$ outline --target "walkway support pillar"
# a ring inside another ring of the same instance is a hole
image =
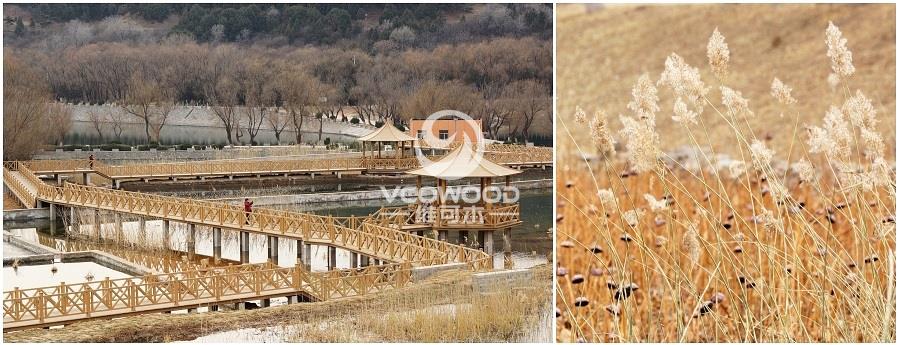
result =
[[[193,258],[196,253],[196,224],[188,224],[187,245],[187,252],[189,258]]]
[[[249,263],[249,232],[242,231],[240,234],[240,259],[242,264]]]
[[[171,244],[170,237],[170,221],[165,219],[163,221],[162,219],[163,225],[163,244],[164,248],[169,248]]]
[[[213,229],[213,253],[214,263],[218,263],[221,259],[222,246],[222,229],[217,227]]]
[[[116,238],[117,242],[122,243],[124,243],[125,238],[124,233],[122,221],[122,217],[121,213],[116,212],[115,214],[114,212],[114,222],[115,226]]]
[[[336,247],[332,246],[328,246],[327,259],[328,257],[328,271],[334,270],[336,267]]]
[[[512,269],[513,265],[511,251],[511,228],[507,228],[503,230],[503,240],[504,262],[504,269]]]
[[[274,265],[278,266],[278,255],[279,245],[277,236],[268,236],[268,258]]]
[[[494,253],[494,246],[493,231],[482,231],[481,234],[483,238],[483,248],[484,252],[493,257]]]
[[[94,237],[97,239],[102,239],[101,227],[100,220],[100,214],[98,209],[94,209],[96,210],[93,210],[93,221]]]
[[[351,262],[350,264],[350,268],[359,268],[359,256],[360,254],[353,252],[350,253],[350,258]]]
[[[52,203],[49,203],[50,219],[51,222],[56,222],[56,205]]]
[[[86,172],[84,172],[83,175],[83,181],[84,185],[90,185],[90,173]]]
[[[140,245],[146,245],[146,218],[142,217],[139,220],[139,237]]]
[[[309,271],[311,270],[310,263],[310,257],[311,245],[306,243],[302,240],[296,240],[296,246],[297,260],[302,266],[305,270]]]

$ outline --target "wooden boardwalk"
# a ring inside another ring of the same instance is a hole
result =
[[[31,171],[43,174],[84,173],[95,173],[105,178],[118,182],[131,180],[224,177],[324,174],[400,172],[421,167],[420,161],[416,157],[398,158],[366,158],[279,159],[275,160],[249,159],[240,159],[163,163],[151,163],[114,166],[95,161],[92,169],[88,160],[41,160],[24,162]],[[552,148],[538,147],[525,147],[521,145],[498,145],[490,145],[484,153],[486,158],[496,163],[512,167],[547,167],[553,164]],[[434,161],[440,157],[429,157]]]
[[[247,216],[240,207],[221,203],[122,191],[67,183],[60,186],[45,184],[30,168],[30,164],[7,162],[4,166],[4,184],[30,208],[42,203],[87,208],[266,235],[337,247],[385,261],[390,264],[348,270],[313,273],[300,266],[289,268],[247,264],[225,268],[207,269],[109,281],[74,283],[51,287],[4,292],[4,331],[69,323],[80,320],[126,316],[132,314],[194,308],[201,305],[219,304],[287,296],[304,296],[317,300],[323,300],[360,295],[409,284],[411,271],[414,267],[463,262],[472,270],[490,270],[492,257],[478,250],[419,236],[400,230],[398,224],[388,224],[388,220],[371,217],[335,217],[259,208]]]

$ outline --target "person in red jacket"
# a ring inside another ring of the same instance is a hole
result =
[[[244,207],[246,224],[250,225],[250,215],[252,212],[252,208],[253,202],[248,199],[250,198],[245,198],[243,205]]]

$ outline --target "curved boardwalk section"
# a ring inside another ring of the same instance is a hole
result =
[[[122,191],[67,183],[57,186],[46,184],[27,165],[20,162],[6,162],[4,166],[4,182],[14,195],[32,207],[45,203],[70,207],[80,207],[212,227],[293,240],[342,248],[358,254],[375,258],[387,264],[324,272],[311,272],[301,264],[287,268],[266,264],[247,264],[216,268],[197,268],[189,271],[123,279],[87,282],[32,289],[4,291],[4,332],[26,328],[65,324],[81,320],[116,317],[149,312],[160,312],[287,296],[291,299],[324,300],[362,295],[405,285],[411,281],[411,272],[416,267],[455,263],[464,264],[474,271],[490,269],[491,257],[481,251],[411,234],[375,217],[334,217],[259,208],[247,215],[240,207],[221,203]],[[83,168],[73,163],[73,168]]]

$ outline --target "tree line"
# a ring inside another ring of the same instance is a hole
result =
[[[322,121],[326,118],[341,120],[346,118],[345,110],[350,107],[366,122],[404,123],[411,118],[425,116],[434,111],[451,108],[463,111],[484,120],[486,131],[499,140],[502,135],[528,138],[536,116],[550,116],[552,65],[549,42],[528,38],[505,38],[487,42],[440,46],[433,50],[410,50],[390,55],[370,55],[363,51],[334,48],[306,47],[287,50],[248,47],[232,44],[200,44],[190,41],[133,46],[119,43],[102,43],[67,49],[60,55],[33,49],[11,52],[41,76],[52,98],[65,102],[99,104],[115,103],[143,122],[147,142],[157,141],[175,104],[209,105],[223,125],[229,144],[238,140],[246,134],[252,144],[261,128],[271,128],[278,137],[285,128],[300,129],[304,121]]]
[[[132,26],[139,26],[147,32],[155,31],[149,28],[173,18],[174,24],[160,35],[186,35],[199,42],[237,42],[266,41],[273,45],[300,44],[326,45],[337,44],[368,50],[399,44],[421,48],[432,48],[440,44],[465,42],[502,37],[518,37],[531,36],[548,40],[552,35],[552,7],[547,4],[494,4],[482,5],[460,4],[23,4],[19,6],[31,13],[30,27],[16,27],[15,37],[22,37],[27,30],[39,34],[44,27],[52,28],[54,24],[65,24],[64,33],[78,34],[109,20],[138,19],[145,23],[132,22]],[[7,17],[11,24],[20,21],[22,17]]]

